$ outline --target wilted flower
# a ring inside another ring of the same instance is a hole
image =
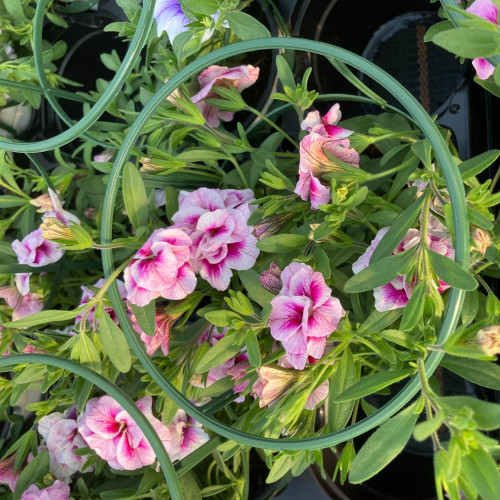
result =
[[[254,227],[254,232],[258,239],[263,239],[274,234],[279,231],[282,226],[289,220],[295,216],[295,212],[285,212],[273,215],[272,215],[265,218],[258,223]]]
[[[143,332],[139,335],[146,346],[147,355],[153,355],[160,346],[165,357],[169,352],[169,348],[170,330],[176,321],[183,313],[171,314],[167,312],[162,313],[157,309],[155,321],[155,332],[153,337]]]
[[[40,490],[39,487],[33,484],[21,495],[21,500],[68,500],[70,496],[71,491],[69,486],[60,480],[56,480],[52,485],[44,489]]]
[[[268,291],[276,295],[280,294],[283,284],[281,278],[282,269],[278,265],[273,262],[271,262],[268,270],[261,273],[259,280],[262,286]]]
[[[302,263],[292,262],[281,274],[283,285],[280,295],[271,301],[272,309],[269,321],[272,336],[277,340],[281,341],[285,349],[288,360],[295,369],[303,369],[309,355],[317,359],[323,356],[327,338],[337,327],[340,320],[345,314],[339,300],[331,296],[331,289],[327,286],[321,273],[315,271],[309,266]]]
[[[19,292],[16,288],[0,287],[0,298],[3,298],[9,306],[13,309],[12,320],[14,321],[39,312],[43,309],[43,304],[38,295],[29,293],[23,296]]]
[[[473,243],[471,250],[475,250],[483,256],[484,256],[488,247],[492,245],[492,240],[488,232],[481,228],[477,227],[472,230],[471,234],[471,238]]]
[[[500,353],[500,325],[491,325],[479,330],[477,334],[478,338],[478,342],[482,349],[485,354],[489,356],[493,356]]]
[[[43,213],[50,211],[53,211],[54,209],[52,201],[50,194],[46,193],[45,193],[35,198],[30,200],[30,203],[34,206],[39,208],[36,212]]]
[[[171,422],[166,426],[168,433],[168,437],[165,443],[166,449],[172,461],[181,460],[197,449],[208,441],[209,437],[202,427],[201,424],[188,415],[180,408]]]
[[[259,68],[251,65],[241,66],[231,68],[224,66],[218,66],[214,65],[204,70],[197,78],[202,89],[191,98],[204,117],[208,125],[212,127],[219,127],[220,120],[228,122],[232,120],[234,116],[234,112],[230,111],[222,111],[204,101],[209,98],[218,98],[219,96],[213,91],[213,87],[233,87],[240,93],[255,83],[259,75]]]
[[[498,7],[490,0],[476,0],[465,10],[468,12],[484,19],[498,26]],[[494,73],[495,67],[489,63],[485,58],[475,58],[472,62],[478,77],[483,80],[487,79]]]
[[[130,265],[125,269],[124,276],[125,285],[128,294],[127,298],[133,305],[144,306],[160,296],[167,299],[178,300],[184,298],[196,288],[196,279],[190,261],[192,240],[185,232],[176,228],[156,229],[143,246],[136,254]]]
[[[20,472],[16,473],[14,471],[14,464],[16,459],[16,455],[14,454],[0,461],[0,483],[8,484],[11,491],[14,491],[17,480],[19,478]]]
[[[262,407],[270,405],[287,393],[299,379],[301,374],[296,371],[291,370],[275,365],[267,365],[258,369],[259,379],[251,390],[259,400],[259,406]]]
[[[43,236],[43,229],[38,229],[27,235],[22,241],[17,240],[17,239],[12,242],[12,247],[17,256],[19,264],[28,264],[33,267],[41,267],[58,261],[63,256],[63,250],[59,249],[57,244],[47,240]]]
[[[110,466],[118,470],[135,470],[153,463],[156,457],[152,448],[140,428],[129,415],[115,400],[108,396],[88,400],[84,414],[80,417],[78,429],[88,446],[96,451],[97,455],[107,461]],[[152,398],[148,396],[137,401],[136,405],[148,419],[163,442],[167,443],[169,439],[168,431],[163,424],[152,415]]]
[[[337,139],[343,139],[354,133],[337,125],[341,118],[340,105],[337,103],[330,108],[330,110],[321,118],[319,111],[309,112],[308,114],[301,124],[301,129],[310,132],[316,133],[326,138]]]
[[[50,188],[48,190],[50,198],[52,203],[53,209],[44,213],[43,217],[44,221],[47,218],[53,218],[57,219],[64,224],[68,226],[71,221],[76,224],[80,224],[79,218],[67,211],[62,208],[63,202],[61,202],[57,194]]]

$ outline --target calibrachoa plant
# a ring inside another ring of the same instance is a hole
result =
[[[420,378],[419,397],[386,421],[360,446],[351,440],[342,445],[334,473],[341,482],[361,483],[379,472],[401,452],[412,435],[416,441],[432,440],[437,497],[495,500],[500,483],[497,466],[498,444],[490,432],[500,427],[500,406],[463,395],[448,396],[441,377],[427,377],[424,362],[431,351],[445,352],[440,366],[486,388],[500,390],[500,370],[494,358],[500,351],[500,303],[491,289],[491,279],[498,276],[499,229],[493,211],[500,200],[495,179],[484,179],[482,173],[500,157],[496,149],[465,160],[458,158],[449,130],[439,130],[457,164],[464,187],[471,239],[469,270],[455,262],[457,221],[452,218],[450,196],[439,160],[414,120],[404,113],[388,107],[378,115],[341,116],[342,104],[308,89],[310,70],[295,76],[284,56],[276,56],[280,90],[271,95],[265,115],[254,104],[264,75],[258,61],[247,55],[209,66],[169,95],[145,124],[122,173],[120,191],[109,223],[103,215],[104,196],[117,152],[142,105],[183,67],[216,47],[269,34],[264,26],[229,0],[156,1],[156,29],[149,35],[148,55],[107,110],[115,121],[108,134],[105,124],[90,131],[73,150],[56,149],[48,172],[35,160],[27,167],[9,150],[0,151],[1,261],[0,268],[0,352],[5,356],[45,354],[86,366],[117,386],[136,404],[129,407],[65,367],[23,362],[0,377],[1,456],[0,477],[3,498],[170,498],[148,433],[130,416],[139,409],[175,466],[186,498],[251,498],[258,495],[249,474],[251,459],[268,466],[267,484],[294,477],[316,463],[324,474],[322,451],[253,450],[217,435],[171,401],[136,355],[138,345],[156,368],[187,400],[233,429],[268,438],[301,439],[339,431],[376,411],[384,394],[394,396],[411,375]],[[466,291],[457,327],[443,344],[435,344],[452,288]],[[129,21],[109,26],[123,37],[133,36],[140,12],[137,2],[122,2]],[[476,0],[467,11],[480,17],[497,3]],[[115,270],[105,276],[101,263],[101,251],[111,251]],[[23,419],[18,410],[29,388],[41,397],[26,406]],[[85,98],[94,103],[105,87],[101,81]],[[111,225],[112,241],[99,243],[101,230]],[[345,72],[361,91],[367,89],[346,66]],[[110,286],[116,285],[118,302],[111,303]],[[103,59],[110,66],[116,54]]]

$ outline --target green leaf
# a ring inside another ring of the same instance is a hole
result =
[[[136,320],[143,332],[152,337],[155,333],[156,325],[156,320],[155,315],[156,313],[155,302],[153,299],[148,305],[141,307],[131,304],[132,310],[136,319]]]
[[[268,476],[266,479],[266,483],[269,484],[277,481],[283,477],[293,466],[295,461],[295,456],[288,454],[282,454],[273,464],[271,468]]]
[[[424,202],[426,196],[420,196],[415,202],[402,212],[396,221],[382,238],[370,259],[370,264],[374,263],[390,254],[402,240],[412,226],[417,217]]]
[[[255,333],[252,329],[249,329],[247,333],[246,344],[247,342],[247,347],[248,359],[252,366],[259,368],[261,365],[261,355],[258,340]]]
[[[251,270],[239,271],[239,277],[248,294],[250,298],[262,307],[263,307],[270,303],[274,296],[271,292],[269,292],[263,288],[259,280],[260,275],[257,271],[250,269]]]
[[[371,290],[386,284],[398,276],[400,271],[410,262],[415,252],[415,247],[408,250],[382,259],[369,266],[350,278],[345,285],[343,290],[347,293],[358,293]]]
[[[44,476],[49,473],[50,461],[49,451],[42,451],[28,464],[26,466],[19,477],[17,481],[13,495],[13,500],[20,500],[23,493],[32,484],[36,481],[36,479]]]
[[[218,3],[214,0],[182,0],[182,6],[186,7],[193,12],[205,15],[210,16],[216,13],[218,9]]]
[[[495,31],[478,28],[457,28],[436,34],[433,38],[433,42],[437,45],[461,57],[469,58],[486,57],[494,55],[499,52],[500,40],[500,35]]]
[[[427,170],[432,170],[431,157],[432,152],[430,144],[427,139],[423,139],[416,142],[412,144],[411,149],[416,156],[418,156],[421,161]]]
[[[350,483],[357,484],[362,483],[376,474],[392,461],[403,449],[410,437],[418,416],[415,412],[415,403],[381,425],[369,438],[358,452],[352,464],[349,476]]]
[[[279,253],[287,252],[303,248],[309,241],[308,237],[304,235],[292,234],[276,234],[278,235],[273,235],[257,242],[257,248],[264,252]]]
[[[233,321],[243,321],[243,318],[235,312],[227,310],[220,310],[218,311],[212,311],[205,314],[205,317],[209,322],[218,327],[228,327],[232,325]]]
[[[147,226],[149,218],[147,196],[143,180],[138,170],[131,162],[127,162],[124,168],[122,184],[123,197],[128,216],[134,227],[137,229],[142,226]]]
[[[425,297],[428,290],[427,283],[425,280],[418,283],[414,288],[410,299],[408,303],[404,308],[404,311],[400,326],[400,329],[404,331],[408,331],[414,328],[422,317],[424,311],[425,301]]]
[[[100,339],[103,345],[105,351],[109,359],[118,370],[123,373],[127,373],[131,367],[131,358],[129,346],[126,338],[123,332],[113,320],[109,316],[104,310],[99,319],[99,329]]]
[[[420,442],[425,440],[439,429],[442,425],[446,418],[446,412],[442,410],[435,414],[435,415],[432,419],[423,421],[417,424],[414,429],[413,434],[415,440]]]
[[[496,464],[492,457],[482,448],[469,448],[470,454],[462,457],[462,469],[472,486],[480,496],[482,500],[497,500],[500,489],[500,474]]]
[[[209,486],[202,489],[201,492],[201,497],[204,498],[213,498],[220,493],[227,490],[228,489],[233,487],[233,484],[229,483],[228,484],[216,485]]]
[[[279,78],[283,87],[287,86],[292,90],[295,86],[295,79],[286,59],[280,55],[276,55],[276,65]]]
[[[78,336],[78,344],[76,344],[78,351],[78,358],[81,363],[91,368],[95,371],[99,373],[101,372],[100,356],[98,351],[91,339],[89,339],[85,332],[80,332]]]
[[[72,224],[69,229],[73,235],[76,239],[79,245],[80,249],[92,247],[94,245],[94,241],[87,231],[79,224]]]
[[[18,320],[4,323],[4,327],[15,328],[24,328],[41,325],[41,324],[65,321],[72,319],[82,312],[83,308],[79,308],[72,311],[48,310],[39,312]]]
[[[241,340],[236,344],[234,334],[229,336],[226,336],[221,339],[205,353],[196,366],[196,373],[203,373],[209,371],[210,369],[220,365],[238,353],[242,349]]]
[[[474,413],[473,417],[478,426],[479,429],[488,430],[493,430],[500,427],[500,405],[480,400],[476,398],[464,396],[452,396],[448,397],[437,397],[436,400],[441,406],[459,411],[465,407],[471,408]]]
[[[335,399],[336,402],[348,401],[354,399],[358,399],[374,393],[392,384],[409,376],[414,371],[411,369],[404,369],[385,372],[380,372],[366,376],[356,383],[345,390],[338,396]]]
[[[443,255],[437,253],[427,248],[427,253],[432,267],[434,271],[440,279],[452,287],[469,291],[476,289],[478,285],[477,281],[472,276],[453,260]]]
[[[432,41],[433,37],[439,33],[447,30],[455,28],[451,21],[446,20],[437,23],[429,27],[426,32],[424,36],[424,42],[428,42]]]
[[[247,40],[261,38],[269,38],[271,35],[268,29],[253,17],[243,12],[232,12],[226,15],[230,29],[234,32],[236,36],[242,40]]]
[[[333,377],[330,386],[328,405],[328,426],[329,432],[335,432],[344,428],[349,420],[352,413],[355,401],[351,400],[341,403],[335,401],[335,398],[358,381],[356,368],[352,354],[348,346],[344,352]]]
[[[493,150],[487,151],[481,154],[463,162],[458,166],[461,176],[462,180],[466,180],[481,173],[495,161],[496,161],[500,154],[500,150]]]
[[[500,390],[500,366],[499,366],[493,362],[475,359],[468,359],[464,363],[464,358],[445,354],[441,363],[445,368],[478,385],[496,390]]]
[[[168,185],[164,187],[165,193],[165,201],[166,199],[165,210],[168,220],[172,222],[172,217],[178,210],[178,201],[179,191],[171,186]]]

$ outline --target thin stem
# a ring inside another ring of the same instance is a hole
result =
[[[495,175],[490,186],[490,192],[493,193],[494,193],[494,188],[500,177],[500,167],[495,174]]]
[[[280,133],[297,149],[299,149],[299,144],[292,138],[280,127],[264,115],[257,110],[247,105],[245,109],[253,113],[267,123],[276,130]]]
[[[489,286],[484,280],[476,271],[471,272],[473,273],[474,277],[478,280],[488,293],[489,294],[493,294],[494,296],[494,293]]]

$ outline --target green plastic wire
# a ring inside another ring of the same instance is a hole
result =
[[[440,0],[440,2],[450,19],[456,28],[460,27],[459,22],[468,18],[464,15],[451,9],[452,8],[460,8],[457,4],[456,0]],[[494,55],[485,58],[489,63],[496,67],[500,64],[500,55]]]
[[[246,41],[221,48],[191,63],[174,76],[155,94],[135,120],[118,153],[110,176],[104,201],[101,236],[103,244],[110,243],[112,236],[113,211],[124,165],[145,124],[154,112],[177,87],[211,65],[230,57],[254,51],[269,49],[299,50],[337,59],[361,71],[387,89],[407,110],[430,142],[444,175],[450,195],[456,238],[455,244],[456,260],[465,270],[469,267],[469,244],[468,223],[464,190],[456,163],[449,153],[443,138],[432,120],[412,95],[394,79],[375,65],[348,51],[325,43],[303,39],[283,38],[267,38]],[[205,414],[202,407],[195,406],[173,387],[146,353],[127,315],[116,284],[112,283],[109,291],[111,300],[130,346],[150,376],[175,403],[208,428],[222,436],[242,444],[273,450],[311,450],[331,447],[360,435],[379,425],[404,406],[421,388],[418,376],[414,375],[404,388],[387,404],[368,417],[340,431],[326,435],[302,439],[285,438],[273,439],[257,436],[234,429]],[[438,337],[438,343],[443,343],[456,326],[464,297],[464,290],[452,289]],[[430,353],[425,362],[426,376],[432,375],[444,353],[435,351]],[[107,279],[113,271],[112,250],[103,250],[102,255],[104,273]]]
[[[139,427],[152,447],[165,476],[170,493],[173,500],[181,500],[183,497],[182,490],[176,473],[172,463],[168,455],[164,445],[151,424],[146,417],[125,392],[99,374],[83,365],[72,360],[51,355],[34,353],[30,354],[16,354],[0,357],[0,369],[14,366],[25,363],[36,364],[51,366],[66,370],[84,378],[98,387],[111,397],[129,413],[129,414]]]
[[[33,142],[10,142],[4,139],[0,139],[0,148],[22,153],[29,153],[49,151],[67,144],[84,134],[102,115],[118,94],[129,75],[132,71],[148,38],[153,21],[153,16],[155,0],[144,0],[142,9],[137,28],[120,68],[108,86],[99,99],[92,107],[86,115],[67,130],[49,139]],[[43,15],[45,6],[48,0],[39,0],[34,19],[34,25],[33,29],[37,36],[34,40],[34,49],[35,53],[40,50],[42,41],[41,37],[44,19]],[[44,92],[45,97],[51,102],[52,92]],[[56,113],[58,104],[55,100],[56,104]],[[40,63],[36,68],[41,68]]]

